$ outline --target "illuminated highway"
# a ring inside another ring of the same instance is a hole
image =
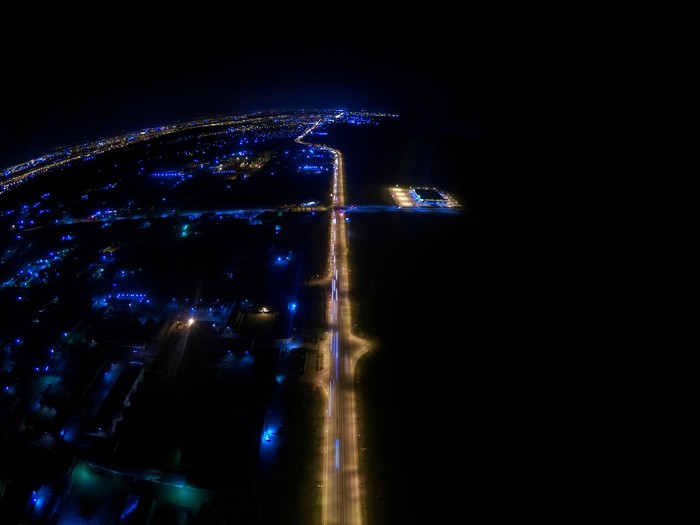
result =
[[[352,334],[351,305],[349,297],[350,286],[348,260],[347,212],[380,212],[393,211],[459,213],[460,205],[445,193],[447,206],[425,205],[409,198],[411,190],[397,188],[390,191],[397,205],[346,205],[345,192],[345,175],[341,151],[319,144],[310,144],[303,141],[306,136],[325,123],[326,119],[321,119],[297,138],[296,142],[332,152],[334,160],[330,208],[316,205],[315,210],[331,210],[330,223],[328,329],[329,333],[327,353],[329,357],[325,378],[328,397],[324,452],[322,515],[322,524],[327,525],[361,524],[366,521],[363,507],[358,457],[359,453],[358,441],[359,433],[355,367],[359,358],[372,348],[370,343]]]
[[[350,284],[348,262],[347,224],[344,218],[345,203],[343,159],[340,151],[317,144],[313,146],[333,152],[334,159],[329,258],[330,279],[328,352],[330,356],[327,372],[328,397],[323,480],[322,523],[327,525],[342,524],[359,524],[365,522],[362,504],[357,442],[359,435],[356,388],[355,390],[355,366],[360,356],[371,348],[368,343],[352,334],[351,309],[349,298]],[[299,141],[312,130],[314,126],[297,140]]]

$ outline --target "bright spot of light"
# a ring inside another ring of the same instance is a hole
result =
[[[188,321],[188,325],[191,326],[194,322],[195,321],[194,318],[190,318]]]

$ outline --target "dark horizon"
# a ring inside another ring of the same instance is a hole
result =
[[[3,35],[3,99],[0,103],[0,169],[22,162],[58,147],[103,138],[148,127],[217,116],[269,110],[332,108],[446,116],[456,121],[483,121],[486,74],[485,41],[480,38],[479,18],[456,17],[447,13],[425,12],[402,14],[401,21],[390,14],[344,12],[342,17],[289,7],[263,14],[245,10],[226,16],[215,13],[168,14],[166,18],[150,21],[141,14],[111,13],[115,26],[60,20],[32,20],[23,34],[17,27]]]

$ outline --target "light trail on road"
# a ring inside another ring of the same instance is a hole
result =
[[[328,348],[330,361],[326,377],[328,401],[325,435],[322,481],[322,524],[327,525],[358,525],[366,521],[363,510],[359,463],[359,418],[356,385],[357,377],[355,368],[361,356],[371,349],[371,343],[353,334],[352,329],[350,294],[348,228],[346,212],[384,212],[388,211],[458,213],[460,209],[455,201],[449,200],[448,206],[398,205],[358,205],[346,206],[344,165],[341,152],[329,146],[304,142],[304,138],[325,123],[328,119],[320,119],[296,139],[297,143],[330,152],[333,157],[333,172],[331,206],[315,206],[316,211],[330,211],[329,252],[328,278],[330,282],[328,309]]]
[[[323,474],[322,521],[325,525],[358,525],[364,523],[360,490],[358,453],[357,410],[354,369],[356,361],[354,354],[358,353],[358,343],[351,334],[351,307],[349,297],[350,285],[348,267],[347,225],[343,217],[345,198],[345,189],[343,159],[340,151],[323,145],[313,144],[314,148],[325,149],[333,154],[332,205],[330,209],[329,254],[330,295],[328,307],[329,333],[329,354],[332,362],[329,367],[328,386],[329,398],[326,425]],[[302,139],[321,124],[322,119],[298,138],[297,142],[303,144]]]

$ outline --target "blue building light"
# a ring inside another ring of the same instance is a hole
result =
[[[132,494],[128,496],[127,503],[121,515],[120,521],[126,521],[131,514],[137,509],[140,501],[140,497]]]

